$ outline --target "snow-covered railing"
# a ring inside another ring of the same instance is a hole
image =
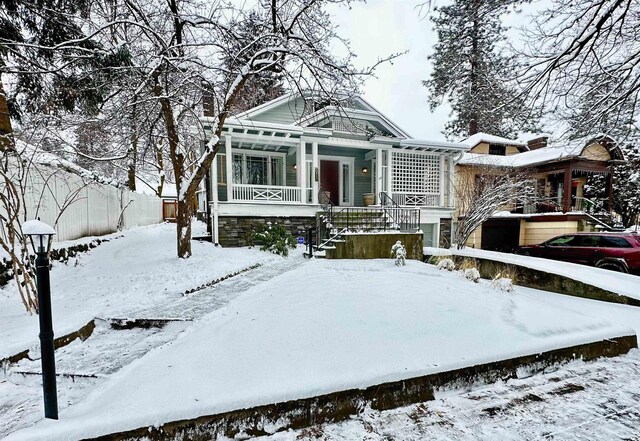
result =
[[[433,207],[440,206],[440,194],[417,193],[397,192],[393,192],[392,198],[395,203],[400,206],[418,206]]]
[[[238,201],[267,202],[302,203],[302,189],[298,187],[263,185],[233,184],[233,200]]]

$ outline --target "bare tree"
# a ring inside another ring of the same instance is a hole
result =
[[[148,114],[161,114],[164,162],[170,164],[178,193],[177,232],[177,255],[185,259],[191,255],[191,220],[197,190],[220,147],[220,137],[226,119],[230,114],[247,81],[268,71],[279,72],[288,83],[291,89],[299,91],[313,90],[326,96],[356,90],[364,77],[372,74],[375,66],[358,71],[351,63],[353,56],[346,42],[339,37],[325,8],[331,4],[343,3],[348,4],[350,0],[314,0],[262,1],[254,8],[216,3],[213,7],[192,1],[171,0],[162,4],[147,0],[128,0],[122,3],[107,3],[102,17],[93,16],[93,38],[98,38],[103,47],[126,48],[129,65],[124,67],[123,84],[113,86],[113,94],[124,100],[122,107],[127,113],[135,106],[145,105],[149,109]],[[200,142],[204,134],[199,118],[204,93],[209,93],[213,135],[202,149]],[[234,25],[250,20],[252,32],[237,32]],[[340,59],[331,53],[337,44],[343,45],[345,55]]]
[[[566,119],[580,120],[580,132],[587,128],[590,133],[601,131],[608,133],[612,127],[627,127],[635,129],[640,89],[640,51],[638,47],[638,28],[640,24],[640,0],[561,0],[553,2],[538,14],[524,30],[527,43],[521,54],[526,68],[520,77],[522,85],[531,102],[542,102],[557,116]]]
[[[480,166],[464,166],[461,172],[456,174],[456,181],[454,187],[457,209],[458,220],[454,240],[458,248],[463,248],[471,235],[478,228],[495,213],[501,210],[511,210],[525,202],[529,203],[535,200],[537,196],[535,183],[531,179],[530,173],[525,170],[508,167],[502,167],[484,165]]]

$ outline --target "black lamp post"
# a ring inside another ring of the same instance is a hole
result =
[[[41,357],[45,418],[58,419],[58,410],[56,382],[54,347],[54,336],[52,322],[51,299],[49,269],[49,254],[53,236],[55,232],[52,227],[38,220],[29,220],[22,225],[22,232],[29,237],[36,256],[35,263],[36,271],[39,313]]]

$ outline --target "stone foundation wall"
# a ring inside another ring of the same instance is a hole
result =
[[[275,224],[284,225],[288,232],[296,236],[305,231],[307,227],[315,226],[316,222],[315,217],[262,217],[240,216],[219,217],[219,226],[218,230],[219,234],[219,242],[221,246],[236,247],[247,246],[249,243],[248,239],[253,229],[268,222]]]

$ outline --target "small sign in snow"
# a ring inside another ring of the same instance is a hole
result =
[[[298,236],[297,239],[297,243],[300,244],[304,244],[304,237],[300,236]]]
[[[56,235],[55,231],[52,227],[45,223],[39,220],[30,220],[22,223],[22,232],[26,235]]]

